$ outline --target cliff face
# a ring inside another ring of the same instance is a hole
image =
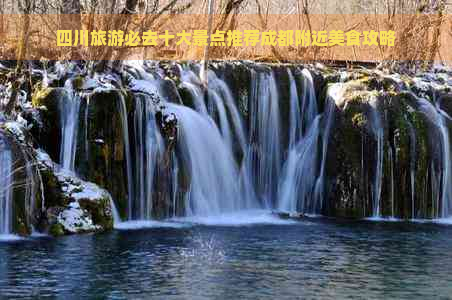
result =
[[[195,63],[147,63],[125,67],[121,74],[85,74],[80,65],[53,68],[68,71],[52,73],[52,67],[45,73],[34,71],[34,89],[30,91],[32,106],[23,101],[17,123],[2,121],[3,150],[13,153],[19,166],[28,171],[20,172],[16,180],[27,180],[25,192],[14,192],[14,233],[29,234],[32,226],[58,234],[112,229],[111,200],[115,203],[122,220],[144,219],[215,213],[259,207],[343,217],[439,218],[452,214],[452,178],[450,141],[452,106],[452,74],[450,70],[440,69],[410,77],[376,70],[328,68],[321,65],[282,65],[242,62],[212,63],[207,91],[197,76],[199,66]],[[62,222],[63,216],[82,220],[75,227]],[[78,197],[85,189],[92,197]],[[181,105],[192,108],[195,112],[180,109]]]

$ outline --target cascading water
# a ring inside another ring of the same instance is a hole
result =
[[[239,152],[240,157],[246,157],[249,146],[246,139],[247,134],[244,128],[242,120],[236,105],[232,94],[227,84],[216,76],[215,72],[211,71],[208,73],[209,79],[208,85],[209,95],[213,93],[221,98],[221,101],[224,102],[229,114],[231,121],[231,126],[234,130],[234,136],[237,141],[236,143],[231,144],[231,152],[235,154]],[[252,183],[250,166],[246,162],[241,164],[240,171],[240,183],[244,194],[243,198],[247,203],[246,207],[258,207],[254,187]]]
[[[277,86],[285,86],[277,82],[271,67],[259,64],[248,69],[251,80],[249,88],[243,93],[248,109],[244,115],[238,110],[236,101],[221,72],[208,70],[208,85],[204,86],[194,70],[199,66],[195,64],[179,66],[180,81],[174,80],[172,87],[165,84],[168,69],[137,63],[128,69],[127,87],[130,93],[127,100],[122,96],[119,107],[127,175],[127,191],[128,203],[117,207],[127,210],[127,220],[148,220],[154,217],[191,216],[209,216],[253,208],[277,209],[282,211],[320,214],[330,210],[326,205],[330,187],[327,174],[327,158],[331,153],[328,148],[331,140],[336,114],[341,108],[337,102],[342,96],[346,82],[329,85],[322,114],[318,112],[313,76],[308,69],[287,68],[290,109],[287,114],[280,106],[286,100],[281,98]],[[372,157],[374,163],[370,191],[372,202],[372,216],[378,218],[383,213],[381,201],[383,176],[390,176],[391,216],[396,215],[398,189],[394,185],[394,168],[399,164],[397,152],[388,152],[391,172],[385,175],[383,165],[385,141],[383,123],[377,108],[377,98],[367,101],[371,109],[366,112],[369,132],[375,141],[375,153]],[[434,215],[440,217],[448,216],[451,205],[451,184],[450,153],[447,124],[448,115],[433,106],[434,113],[424,109],[427,114],[436,114],[433,119],[441,140],[441,156],[429,168],[429,179],[437,188],[439,201],[434,205]],[[60,157],[63,168],[74,170],[80,98],[67,84],[67,99],[61,102],[62,143]],[[174,152],[168,152],[168,164],[162,165],[167,141],[160,124],[156,123],[156,110],[162,108],[176,114],[179,135]],[[414,219],[423,208],[415,208],[415,164],[411,162],[409,178],[411,185],[411,214]],[[174,86],[176,82],[181,83],[177,86],[190,94],[183,102],[193,106],[194,110],[169,102],[179,102],[168,95],[180,96]],[[286,119],[288,123],[288,143],[284,149],[282,144]],[[157,108],[150,95],[158,95],[161,100],[162,107]],[[416,146],[416,133],[410,128],[410,145]],[[362,143],[361,167],[365,169],[365,147]],[[85,110],[85,124],[89,118]],[[409,156],[414,158],[415,148]],[[88,150],[88,140],[84,148]],[[437,166],[441,160],[441,169]]]
[[[302,95],[301,116],[301,125],[300,123],[302,133],[304,133],[309,127],[311,123],[312,123],[318,112],[317,105],[316,93],[312,76],[311,72],[307,69],[303,69],[301,73],[302,78],[303,82],[302,89],[303,97]]]
[[[244,154],[246,150],[246,135],[240,115],[234,101],[234,99],[230,90],[224,81],[218,78],[214,72],[210,70],[209,77],[208,88],[216,93],[221,99],[225,104],[231,117],[232,127],[234,128],[234,132],[241,150],[242,154]]]
[[[242,200],[244,196],[241,192],[238,177],[239,173],[238,168],[234,160],[233,155],[225,143],[217,127],[200,114],[186,107],[173,104],[168,104],[168,110],[174,113],[178,119],[180,132],[178,148],[184,166],[189,173],[190,186],[185,201],[186,216],[208,216],[235,211],[243,209],[247,209],[247,202]]]
[[[440,155],[441,156],[436,158],[441,162],[441,166],[439,174],[436,173],[434,166],[431,167],[432,177],[439,187],[439,193],[432,197],[437,199],[436,210],[432,212],[433,217],[441,218],[445,218],[449,216],[452,199],[452,176],[450,160],[450,148],[449,131],[447,125],[446,117],[444,116],[445,112],[440,110],[439,105],[435,106],[427,100],[419,97],[417,99],[420,107],[420,111],[424,114],[434,127],[436,129],[440,144],[439,146],[441,150]]]
[[[321,163],[319,176],[317,178],[315,186],[314,203],[313,210],[312,208],[313,213],[320,213],[324,206],[325,198],[324,196],[326,187],[325,183],[326,179],[326,166],[327,158],[328,144],[330,140],[330,134],[333,126],[335,114],[336,106],[336,102],[341,100],[344,91],[342,83],[336,83],[329,86],[328,88],[326,100],[326,106],[325,111],[322,115],[324,125],[322,137]]]
[[[369,101],[371,108],[369,119],[370,119],[370,125],[372,133],[373,134],[377,144],[376,152],[375,165],[375,169],[374,180],[372,186],[372,193],[373,209],[372,218],[379,218],[381,215],[381,195],[383,172],[383,167],[384,145],[383,139],[384,137],[384,131],[381,118],[377,108],[377,97],[372,97]]]
[[[59,103],[60,114],[61,130],[60,163],[63,169],[74,171],[75,158],[77,145],[77,138],[80,103],[80,96],[71,88],[73,87],[69,79],[65,85],[67,96],[62,98]]]
[[[26,176],[25,181],[25,213],[25,217],[27,220],[27,224],[30,224],[33,228],[33,224],[31,218],[36,205],[37,186],[37,180],[40,180],[40,178],[36,178],[35,171],[39,174],[39,170],[35,170],[33,166],[33,159],[21,146],[21,150],[25,163],[25,172]],[[45,198],[43,193],[42,184],[42,179],[40,183],[42,205],[44,205]]]
[[[440,126],[442,146],[442,159],[443,163],[442,172],[442,185],[441,208],[441,212],[439,217],[444,218],[448,217],[450,215],[452,206],[452,176],[451,155],[449,129],[447,124],[451,119],[446,112],[441,109],[438,102],[436,102],[436,108],[439,114],[440,120]]]
[[[118,103],[117,104],[121,120],[124,145],[126,157],[125,159],[126,161],[127,181],[128,203],[127,216],[128,220],[132,220],[132,205],[134,197],[134,193],[132,171],[132,160],[130,144],[128,124],[127,111],[124,97],[121,95]]]
[[[152,199],[154,179],[154,175],[158,156],[164,152],[164,146],[163,141],[155,121],[155,112],[150,97],[144,94],[140,95],[138,94],[135,98],[134,126],[135,146],[135,165],[134,169],[135,187],[134,186],[136,200],[134,203],[136,207],[133,208],[134,212],[132,215],[133,219],[138,219],[143,220],[152,218],[153,203]]]
[[[277,208],[282,211],[295,212],[295,211],[306,212],[310,212],[317,172],[318,150],[318,144],[320,133],[320,115],[311,122],[317,113],[317,106],[311,74],[307,69],[302,70],[303,88],[301,108],[300,105],[296,81],[290,69],[287,69],[288,73],[290,86],[290,117],[289,140],[288,156],[284,164],[281,178],[278,188],[278,203]],[[304,137],[303,135],[303,128],[309,128]]]
[[[247,136],[242,120],[229,87],[222,79],[218,78],[215,72],[209,70],[208,75],[209,80],[207,85],[208,105],[204,102],[204,91],[200,80],[192,70],[187,67],[180,67],[181,75],[181,85],[189,90],[194,103],[194,109],[215,126],[217,126],[213,120],[218,120],[223,140],[232,154],[244,157],[247,153],[248,149]],[[246,202],[246,207],[258,207],[255,197],[255,191],[250,179],[251,175],[250,169],[246,163],[242,163],[240,167],[240,187],[244,192],[242,197],[242,201]]]
[[[0,234],[4,235],[12,233],[12,204],[13,178],[12,180],[13,172],[13,163],[12,154],[11,150],[7,144],[4,139],[0,138]]]
[[[289,152],[288,157],[284,165],[281,180],[279,184],[279,188],[278,209],[282,211],[293,212],[308,212],[312,202],[317,170],[318,150],[318,146],[320,131],[320,116],[318,116],[306,134]]]
[[[250,104],[250,137],[249,148],[245,158],[245,162],[255,183],[254,184],[257,195],[266,208],[271,208],[276,200],[277,189],[281,166],[281,154],[279,100],[277,86],[274,75],[272,71],[251,71],[251,89],[250,93],[251,97]]]
[[[181,77],[182,86],[186,88],[190,93],[193,100],[195,109],[199,112],[206,115],[208,114],[206,105],[204,99],[201,80],[197,76],[193,71],[186,67],[184,68],[180,67]]]
[[[395,218],[395,195],[394,170],[394,166],[395,164],[392,150],[390,146],[390,145],[387,146],[388,150],[388,156],[390,172],[390,193],[391,213],[391,218]]]
[[[416,134],[415,130],[412,124],[409,120],[407,120],[409,136],[410,138],[410,176],[411,198],[411,211],[412,209],[411,216],[411,217],[413,221],[416,217],[416,208],[417,210],[415,203],[415,179],[416,157],[416,142],[417,144]]]
[[[208,94],[209,104],[211,103],[213,104],[208,106],[214,108],[209,110],[209,114],[214,115],[216,111],[218,113],[219,127],[224,141],[226,145],[230,150],[233,146],[232,137],[232,133],[230,128],[226,110],[225,108],[223,99],[219,96],[217,92],[209,89]]]
[[[290,120],[289,145],[289,149],[292,149],[297,141],[302,137],[303,115],[302,116],[299,100],[297,86],[295,79],[289,67],[287,70],[289,79],[290,87]],[[309,94],[303,90],[303,95]],[[308,88],[305,85],[304,88]]]

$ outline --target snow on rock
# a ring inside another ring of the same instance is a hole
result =
[[[113,225],[111,206],[111,197],[108,191],[105,190],[93,183],[84,181],[78,178],[73,174],[64,170],[54,172],[60,187],[61,198],[69,203],[62,212],[58,215],[57,221],[63,226],[65,232],[72,233],[76,233],[109,229]]]
[[[145,80],[133,79],[129,85],[130,90],[134,92],[144,93],[146,94],[153,95],[157,95],[158,93],[158,89],[156,85],[156,83],[149,81]]]
[[[81,208],[79,203],[76,201],[69,204],[66,209],[59,213],[57,220],[59,224],[61,224],[64,230],[69,233],[78,233],[96,231],[102,228],[98,225],[94,225],[90,213],[85,209]]]
[[[63,229],[66,233],[77,233],[99,231],[109,229],[113,226],[113,221],[112,217],[111,204],[112,200],[110,194],[105,190],[93,183],[84,181],[78,178],[73,174],[64,170],[60,170],[55,173],[59,187],[60,197],[63,203],[69,202],[57,216],[57,223],[62,225]]]
[[[52,168],[53,168],[54,164],[54,163],[50,157],[43,149],[40,148],[35,151],[35,156],[39,164],[40,163],[43,167]]]
[[[44,188],[47,198],[46,207],[48,223],[50,233],[56,235],[100,231],[111,229],[113,225],[112,206],[111,208],[112,199],[109,192],[93,183],[82,180],[74,173],[61,168],[58,164],[54,163],[46,152],[40,148],[35,151],[35,157],[38,163],[43,176]],[[61,228],[61,230],[55,230],[55,228]]]
[[[5,122],[3,125],[6,131],[13,135],[19,142],[24,143],[25,141],[25,135],[24,131],[25,129],[22,124],[18,122],[14,122],[10,121],[11,122]]]

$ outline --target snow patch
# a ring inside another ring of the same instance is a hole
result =
[[[82,209],[77,201],[76,201],[69,204],[67,208],[60,213],[57,218],[58,223],[62,225],[65,230],[71,233],[76,233],[94,231],[100,229],[100,226],[94,225],[89,213],[86,210]]]
[[[21,123],[17,122],[7,122],[3,125],[7,132],[11,133],[19,142],[24,143],[25,141],[24,127],[23,127]]]

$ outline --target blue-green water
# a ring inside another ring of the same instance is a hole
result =
[[[102,234],[90,234],[57,238],[37,238],[13,242],[0,242],[0,294],[4,297],[31,297],[77,299],[155,299],[267,299],[322,298],[391,299],[395,298],[412,299],[452,299],[452,226],[444,225],[393,222],[389,223],[360,221],[356,222],[320,219],[283,224],[229,226],[201,225],[182,226],[178,228],[152,228],[136,230],[119,230]]]

